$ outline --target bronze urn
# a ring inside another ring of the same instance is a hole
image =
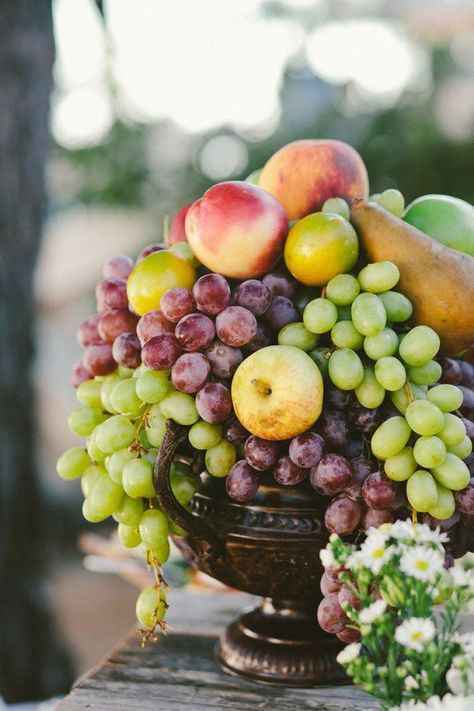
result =
[[[170,421],[155,467],[154,484],[161,507],[173,521],[189,533],[186,537],[174,537],[175,542],[191,565],[230,586],[263,598],[261,605],[243,613],[226,628],[218,643],[216,653],[222,668],[230,674],[263,683],[286,686],[305,687],[321,684],[345,683],[348,679],[334,657],[342,646],[336,637],[324,633],[317,624],[316,609],[321,598],[320,581],[323,570],[318,554],[329,538],[323,523],[323,510],[316,507],[314,495],[303,487],[284,487],[277,484],[271,475],[263,479],[257,495],[250,504],[233,502],[226,494],[224,480],[206,476],[202,489],[193,498],[188,509],[181,506],[172,493],[169,476],[170,466],[186,437],[186,429]]]

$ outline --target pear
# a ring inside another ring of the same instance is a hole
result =
[[[440,335],[442,354],[451,356],[474,352],[474,257],[447,247],[373,203],[357,200],[351,209],[351,220],[359,235],[361,246],[370,262],[387,260],[396,264],[400,271],[399,289],[411,300],[414,310],[412,321],[416,324],[427,324]]]

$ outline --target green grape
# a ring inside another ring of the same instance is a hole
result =
[[[168,560],[170,553],[170,545],[168,539],[164,544],[158,548],[154,549],[149,549],[149,553],[154,560],[160,565],[162,565]]]
[[[377,295],[370,293],[361,293],[354,301],[351,308],[352,319],[357,330],[365,336],[374,336],[381,332],[385,327],[387,318],[383,303]]]
[[[460,458],[460,459],[465,460],[472,452],[473,447],[471,439],[466,435],[461,442],[455,445],[451,445],[448,450],[450,453],[454,454]]]
[[[350,218],[350,209],[348,203],[344,199],[339,197],[330,198],[325,201],[322,207],[322,212],[331,214],[335,214],[339,215],[349,222]]]
[[[421,325],[410,330],[404,337],[399,346],[399,353],[403,360],[410,366],[421,366],[433,359],[438,352],[440,347],[440,340],[438,335],[434,330],[427,326]]]
[[[108,515],[100,515],[93,509],[90,497],[84,499],[82,507],[82,513],[85,520],[92,523],[97,523],[103,521]]]
[[[377,360],[383,357],[389,357],[395,355],[398,349],[398,338],[396,333],[390,328],[386,327],[379,333],[373,336],[366,336],[364,340],[364,350],[367,356],[373,360]]]
[[[59,458],[56,465],[56,471],[61,478],[65,480],[71,480],[77,478],[82,475],[84,471],[89,465],[91,460],[84,448],[78,447],[74,447],[65,451]]]
[[[302,313],[309,302],[318,297],[319,292],[317,289],[306,287],[300,287],[297,292],[296,296],[293,300],[294,304],[298,311]]]
[[[339,274],[332,278],[328,283],[326,289],[326,298],[336,305],[339,306],[350,306],[354,300],[360,293],[360,285],[356,278],[349,274]]]
[[[470,478],[470,473],[468,468],[464,462],[456,455],[448,452],[442,464],[432,469],[432,474],[440,484],[452,490],[460,490],[464,488],[469,484]]]
[[[439,438],[435,436],[421,436],[416,440],[413,452],[417,463],[424,469],[430,469],[441,464],[443,462],[446,455],[446,447],[443,441]]]
[[[387,261],[382,261],[375,263],[369,264],[362,269],[358,275],[358,280],[363,291],[377,294],[391,290],[398,282],[400,277],[399,268],[391,262]]]
[[[402,388],[406,381],[406,372],[402,363],[395,357],[386,356],[379,359],[375,364],[374,370],[375,376],[379,383],[387,390],[394,392]]]
[[[358,401],[365,407],[370,409],[379,407],[385,399],[385,390],[376,379],[373,369],[368,366],[364,366],[364,378],[360,385],[356,387],[354,391]]]
[[[405,481],[417,470],[417,463],[414,456],[412,447],[406,446],[397,454],[386,459],[384,465],[385,472],[388,478],[395,481]]]
[[[314,349],[308,354],[318,367],[323,377],[327,375],[328,371],[328,364],[331,351],[328,347],[323,346]]]
[[[89,456],[91,460],[102,464],[107,456],[107,453],[103,452],[97,443],[97,432],[98,428],[96,427],[92,433],[87,443],[87,451]]]
[[[124,366],[119,365],[117,369],[117,372],[120,378],[123,379],[131,378],[133,376],[134,370],[133,368],[128,368]]]
[[[303,322],[296,322],[288,324],[281,329],[278,335],[278,344],[280,345],[293,346],[307,352],[313,349],[317,344],[319,339],[317,335],[309,331],[306,327]]]
[[[139,410],[143,403],[137,395],[136,392],[136,380],[129,378],[120,381],[120,382],[114,385],[110,395],[110,401],[113,407],[118,413],[125,414],[136,414]]]
[[[90,379],[80,383],[76,390],[76,396],[78,400],[82,405],[98,409],[102,409],[101,393],[102,383],[94,379]]]
[[[405,418],[399,416],[395,416],[388,419],[379,426],[373,435],[371,441],[371,445],[372,453],[379,459],[384,460],[397,454],[406,446],[411,434],[410,428]]]
[[[212,476],[220,478],[227,476],[230,470],[236,461],[236,447],[225,439],[224,439],[215,446],[206,451],[205,459],[206,469]]]
[[[102,465],[92,464],[87,467],[87,468],[82,475],[81,480],[81,489],[83,494],[85,498],[89,497],[95,485],[100,478],[107,475],[106,469]]]
[[[170,472],[170,482],[172,491],[176,499],[182,506],[186,506],[192,498],[198,489],[201,483],[200,478],[192,473],[189,468],[184,465],[178,466],[178,463],[175,463]]]
[[[332,302],[325,298],[316,298],[309,303],[305,308],[303,314],[303,321],[306,328],[311,332],[315,334],[322,334],[331,330],[338,318],[338,312],[336,307]]]
[[[427,512],[433,507],[435,507],[438,501],[438,492],[435,480],[429,471],[421,470],[416,470],[410,477],[407,482],[406,488],[406,492],[408,500],[413,509],[418,512]]]
[[[454,497],[450,489],[445,487],[438,482],[436,482],[438,497],[437,503],[429,509],[428,513],[436,519],[439,520],[444,520],[449,518],[454,514],[456,506]]]
[[[132,498],[154,498],[156,494],[153,483],[153,472],[152,465],[143,457],[138,459],[134,459],[126,463],[123,469],[122,480],[124,491]]]
[[[172,419],[180,425],[192,425],[200,418],[196,408],[194,398],[190,395],[176,391],[167,394],[164,399],[160,402],[159,407],[163,417]]]
[[[391,187],[378,195],[376,200],[377,204],[397,217],[401,217],[405,208],[405,202],[404,197],[400,191]]]
[[[168,390],[169,382],[169,376],[168,371],[145,370],[146,371],[140,373],[136,379],[136,391],[137,395],[143,402],[150,403],[158,403],[164,398]]]
[[[166,430],[166,417],[161,412],[159,404],[154,404],[149,410],[145,425],[145,432],[150,444],[156,447],[161,446]]]
[[[104,516],[111,516],[117,508],[119,504],[124,492],[122,487],[111,480],[109,476],[100,476],[95,484],[89,497],[92,509],[99,515]]]
[[[143,457],[154,467],[158,455],[159,449],[157,448],[150,448]]]
[[[124,523],[119,523],[117,528],[118,532],[118,537],[123,546],[130,548],[133,548],[137,546],[141,543],[141,538],[139,533],[136,527],[123,524]]]
[[[104,409],[111,414],[117,414],[110,401],[110,395],[113,388],[121,379],[117,372],[115,372],[104,377],[101,388],[101,398],[102,404]]]
[[[142,498],[136,499],[132,498],[126,494],[124,494],[117,508],[114,513],[114,518],[117,522],[127,526],[137,527],[144,511],[144,504]]]
[[[193,266],[197,269],[201,264],[195,256],[188,242],[178,242],[173,244],[169,251],[180,254],[190,261]]]
[[[91,407],[83,407],[73,410],[70,414],[68,420],[68,425],[71,432],[78,437],[86,437],[92,434],[97,425],[103,422],[108,417],[99,410]]]
[[[454,385],[448,384],[440,384],[428,390],[427,397],[428,400],[436,405],[443,412],[448,413],[459,409],[463,402],[463,394],[461,390]]]
[[[331,338],[334,344],[339,348],[349,348],[354,350],[358,350],[363,347],[364,337],[357,331],[351,320],[342,320],[335,324],[331,331]]]
[[[407,296],[395,291],[387,291],[379,295],[379,297],[382,301],[386,311],[388,321],[396,323],[401,323],[406,321],[413,315],[413,307]]]
[[[126,448],[121,448],[123,449],[116,450],[110,457],[107,467],[108,472],[112,480],[119,484],[122,484],[122,474],[125,464],[129,461],[136,458],[135,454]]]
[[[189,442],[193,448],[200,450],[205,450],[215,446],[219,443],[222,438],[222,426],[218,424],[213,424],[200,420],[191,427],[188,433]]]
[[[461,443],[466,435],[466,428],[464,423],[460,418],[455,415],[447,412],[444,416],[444,424],[442,430],[438,433],[438,437],[444,442],[447,448],[450,448]]]
[[[438,382],[440,377],[441,377],[442,371],[441,365],[435,360],[430,360],[422,366],[408,368],[408,378],[414,383],[420,385],[433,385]]]
[[[159,589],[150,586],[143,589],[138,597],[136,604],[136,616],[140,624],[149,629],[154,628],[158,621],[163,620],[167,608],[165,595],[161,588]]]
[[[119,449],[130,446],[135,437],[135,426],[125,415],[114,415],[101,424],[97,429],[97,443],[101,450],[107,453],[111,453]]]
[[[350,321],[352,320],[351,311],[351,306],[349,305],[347,306],[339,306],[337,307],[338,315],[338,322],[341,321]]]
[[[187,531],[186,531],[173,521],[171,520],[173,519],[168,518],[168,522],[170,533],[174,535],[182,537],[186,537],[188,535]]]
[[[374,193],[369,196],[369,202],[373,202],[377,203],[377,201],[380,197],[381,193]]]
[[[147,509],[142,516],[138,527],[141,538],[146,547],[153,549],[159,548],[165,544],[168,536],[168,524],[166,516],[160,509]]]
[[[143,427],[138,430],[138,436],[140,444],[141,445],[143,449],[148,450],[153,447],[149,440],[146,432],[144,428]]]
[[[392,402],[401,414],[405,415],[408,406],[411,401],[407,392],[408,387],[411,393],[411,399],[418,400],[422,400],[426,398],[426,392],[419,386],[417,386],[408,381],[402,388],[390,394]]]
[[[364,378],[364,368],[362,362],[357,354],[352,350],[347,348],[343,348],[332,353],[329,360],[328,369],[329,376],[333,384],[343,390],[353,390],[361,384]]]
[[[444,425],[444,419],[443,414],[437,406],[426,400],[416,400],[410,403],[406,410],[405,415],[407,421],[413,431],[420,435],[427,436],[434,435],[441,431]]]

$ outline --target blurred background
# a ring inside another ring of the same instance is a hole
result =
[[[0,465],[0,603],[0,695],[9,701],[44,697],[64,691],[75,676],[94,664],[134,622],[135,588],[123,579],[86,570],[76,542],[89,526],[81,517],[80,484],[60,481],[55,473],[55,459],[76,441],[67,429],[67,415],[76,403],[68,372],[81,353],[74,336],[77,323],[95,310],[93,291],[106,256],[122,252],[135,256],[144,244],[162,241],[164,221],[215,182],[242,178],[263,165],[275,150],[294,139],[328,137],[347,141],[360,151],[369,172],[372,193],[396,186],[408,201],[421,194],[441,192],[474,202],[474,3],[470,0],[243,0],[232,3],[215,0],[38,0],[5,0],[0,11],[0,201],[0,293],[2,418],[0,428],[3,459]],[[41,577],[45,580],[51,615],[39,633],[34,621],[23,624],[24,607],[45,610],[38,592]],[[22,597],[11,581],[23,588],[30,569],[35,571]],[[28,648],[28,652],[15,667],[10,658]],[[35,356],[31,346],[31,333],[35,335]]]

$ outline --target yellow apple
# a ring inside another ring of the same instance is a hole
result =
[[[301,349],[291,346],[274,345],[263,348],[252,354],[241,363],[235,372],[232,383],[232,398],[235,412],[242,425],[254,435],[269,440],[284,440],[295,436],[305,431],[315,423],[321,413],[323,401],[323,381],[320,371],[312,359]]]

